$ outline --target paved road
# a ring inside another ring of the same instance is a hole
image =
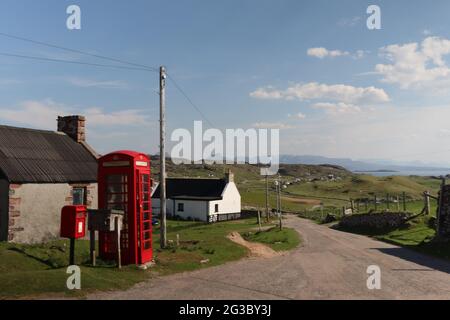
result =
[[[450,263],[419,254],[406,249],[373,240],[363,236],[339,232],[296,217],[288,217],[287,225],[296,229],[302,235],[303,243],[301,247],[282,256],[269,259],[251,258],[207,269],[158,278],[140,284],[127,291],[89,295],[89,299],[450,299]],[[369,265],[379,265],[382,273],[382,290],[368,290],[366,285],[367,277],[366,271]]]

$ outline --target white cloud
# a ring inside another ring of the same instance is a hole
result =
[[[344,56],[349,56],[353,58],[354,59],[361,59],[370,51],[360,50],[355,51],[357,52],[352,53],[348,51],[334,50],[330,50],[323,47],[318,47],[316,48],[309,48],[307,51],[307,55],[313,57],[315,57],[321,59],[328,58],[332,58]]]
[[[56,121],[57,115],[65,113],[65,106],[56,103],[49,99],[42,101],[26,101],[21,103],[17,106],[9,108],[0,108],[0,119],[13,123],[30,126],[34,128],[51,129],[56,128]]]
[[[288,116],[289,118],[298,119],[300,119],[301,120],[306,118],[306,115],[300,112],[299,113],[293,114],[294,115],[290,114]]]
[[[450,80],[450,70],[444,58],[450,54],[450,40],[437,37],[428,37],[420,44],[416,42],[404,44],[396,44],[387,46],[380,49],[381,56],[389,60],[391,64],[379,64],[375,66],[375,71],[382,76],[382,81],[387,83],[396,84],[405,89],[411,88],[438,87],[443,87],[448,85]]]
[[[281,153],[311,154],[358,159],[382,158],[403,161],[421,160],[428,163],[433,162],[447,163],[450,167],[450,151],[442,148],[448,141],[450,133],[450,126],[448,122],[450,115],[450,109],[447,105],[429,106],[418,108],[384,105],[376,109],[376,112],[368,112],[350,113],[343,117],[323,117],[319,115],[311,115],[306,119],[295,129],[282,132],[282,136],[280,148]]]
[[[323,47],[319,47],[315,48],[310,48],[306,51],[309,56],[316,57],[322,59],[326,57],[330,57],[332,58],[342,56],[348,56],[350,53],[346,51],[334,50],[329,50]]]
[[[357,25],[362,19],[360,16],[355,16],[351,18],[343,18],[338,21],[338,26],[343,27],[352,27]]]
[[[98,108],[89,108],[84,113],[90,125],[98,126],[137,125],[146,125],[148,121],[146,116],[142,114],[142,110],[130,109],[108,113],[105,113],[102,109]]]
[[[73,85],[78,87],[89,88],[93,88],[114,89],[124,89],[128,88],[128,84],[122,81],[116,80],[99,81],[90,79],[80,78],[76,78],[72,77],[67,79],[68,82]]]
[[[72,108],[55,102],[50,99],[40,101],[25,101],[12,108],[0,108],[0,120],[6,121],[15,125],[28,126],[41,129],[55,130],[56,126],[56,119],[58,115],[80,114],[86,116],[87,126],[123,126],[144,125],[148,124],[148,117],[143,114],[142,110],[132,109],[125,109],[120,111],[106,112],[99,108],[90,108],[82,110],[78,108]]]
[[[261,129],[294,129],[295,127],[284,123],[278,122],[257,122],[259,123],[255,123],[252,125],[254,128]]]
[[[301,101],[308,100],[322,100],[338,102],[342,102],[350,104],[375,104],[387,102],[389,101],[389,96],[383,89],[372,87],[356,87],[342,84],[330,85],[311,82],[312,83],[300,84],[296,84],[284,90],[278,90],[272,87],[260,88],[250,94],[251,97],[259,99],[277,99],[292,100],[297,99]]]
[[[326,110],[327,113],[331,115],[350,114],[358,113],[362,111],[360,107],[356,106],[357,105],[342,103],[343,102],[339,103],[317,103],[311,106],[314,107],[312,108]]]

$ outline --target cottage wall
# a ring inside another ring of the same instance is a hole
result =
[[[9,185],[8,181],[4,179],[0,179],[0,241],[7,241],[8,239],[8,226],[9,206]]]
[[[94,209],[98,208],[97,187],[97,183],[81,185],[83,184],[74,185],[68,184],[14,184],[10,185],[9,196],[9,233],[8,240],[19,243],[33,243],[44,242],[59,238],[60,224],[60,216],[62,207],[73,203],[72,191],[74,187],[86,187],[86,195],[88,207]]]
[[[241,213],[241,196],[234,182],[231,182],[227,184],[222,195],[222,200],[214,201],[209,202],[209,210],[210,214],[222,214]],[[219,212],[215,212],[215,205],[218,204],[219,208]]]
[[[208,221],[209,213],[208,211],[209,207],[209,201],[205,201],[183,200],[174,200],[174,207],[175,209],[174,214],[181,217],[185,219],[192,219],[200,221]],[[184,206],[184,211],[178,211],[178,206],[181,202]]]

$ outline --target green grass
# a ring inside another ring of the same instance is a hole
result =
[[[296,248],[300,243],[300,238],[298,234],[294,229],[288,228],[284,228],[280,231],[279,227],[274,227],[267,230],[259,232],[246,232],[242,234],[245,240],[252,242],[259,242],[267,245],[276,251],[287,251]]]
[[[247,219],[209,225],[197,222],[173,221],[168,221],[168,229],[169,249],[159,250],[159,228],[154,229],[154,255],[156,266],[146,271],[141,270],[134,266],[128,266],[119,271],[113,263],[109,264],[100,260],[97,267],[91,267],[89,263],[89,241],[76,241],[76,263],[81,266],[82,274],[82,291],[69,292],[66,288],[68,257],[68,241],[63,240],[41,245],[24,245],[4,243],[0,243],[0,298],[10,298],[41,295],[64,294],[69,296],[82,297],[89,292],[111,290],[124,290],[139,282],[146,280],[157,274],[163,275],[209,267],[240,259],[247,255],[247,249],[228,240],[225,236],[234,231],[241,232],[249,232],[257,227],[256,219]],[[181,242],[176,246],[177,233]],[[208,263],[201,263],[204,259]]]

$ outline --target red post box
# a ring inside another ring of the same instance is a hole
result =
[[[87,206],[78,205],[73,206],[67,206],[63,207],[61,214],[61,221],[60,236],[63,238],[76,239],[85,238],[86,223],[87,211]]]
[[[124,211],[123,225],[120,242],[121,259],[123,264],[145,264],[151,261],[153,257],[152,234],[151,185],[150,158],[145,154],[131,151],[119,151],[104,156],[99,159],[98,180],[98,189],[99,209]],[[108,260],[115,259],[117,248],[116,236],[114,232],[103,231],[99,233],[99,253],[101,258]]]

